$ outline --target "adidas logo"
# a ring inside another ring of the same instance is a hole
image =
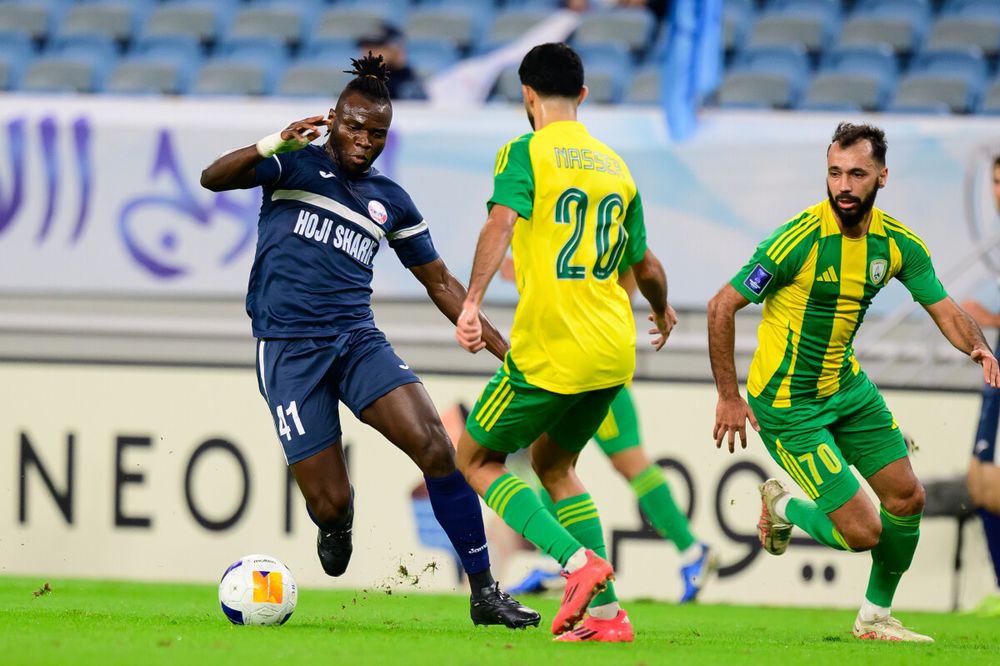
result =
[[[815,279],[820,282],[839,282],[838,277],[832,265],[831,265],[823,273]]]

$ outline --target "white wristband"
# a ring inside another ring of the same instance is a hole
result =
[[[278,153],[285,153],[301,149],[311,142],[307,140],[303,142],[293,138],[286,141],[281,138],[281,132],[277,132],[260,139],[256,144],[256,148],[261,157],[265,158],[269,158]]]

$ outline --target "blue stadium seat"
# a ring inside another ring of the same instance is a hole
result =
[[[207,59],[201,67],[187,93],[194,95],[221,96],[254,96],[271,94],[280,76],[285,69],[286,61],[269,54],[240,51],[224,56],[219,56]]]
[[[89,64],[92,68],[94,90],[98,89],[103,83],[104,79],[119,56],[119,47],[115,40],[107,36],[87,35],[77,36],[72,35],[53,38],[43,55]]]
[[[891,113],[921,115],[925,116],[930,115],[949,115],[953,112],[948,104],[944,102],[930,100],[914,101],[900,100],[902,101],[895,101],[885,108],[885,113]]]
[[[165,35],[140,37],[134,41],[129,51],[129,55],[148,55],[152,54],[185,62],[192,61],[200,61],[201,57],[205,55],[205,49],[199,38],[193,35]]]
[[[645,105],[659,105],[661,101],[662,70],[659,66],[651,65],[643,68],[636,72],[629,84],[623,101],[630,104]]]
[[[946,50],[974,46],[990,57],[996,56],[1000,50],[1000,2],[996,2],[996,13],[961,12],[942,14],[931,26],[923,48],[927,50]]]
[[[748,48],[739,54],[727,73],[717,94],[719,106],[747,108],[789,108],[796,104],[806,83],[809,72],[809,58],[804,48],[798,47],[776,47]]]
[[[740,50],[743,46],[749,27],[752,23],[752,18],[754,10],[751,2],[735,2],[728,0],[723,7],[722,28],[723,32],[722,39],[725,52],[730,53]],[[670,33],[665,25],[660,37]]]
[[[887,111],[897,111],[903,109],[932,108],[944,105],[953,113],[965,113],[973,110],[980,88],[975,83],[963,78],[951,75],[928,72],[918,72],[904,75],[899,82]]]
[[[398,18],[391,13],[387,7],[368,2],[368,5],[353,5],[338,4],[326,10],[318,17],[306,21],[308,33],[304,41],[307,46],[331,40],[347,40],[355,42],[361,37],[375,32],[382,23],[387,22],[398,25]]]
[[[93,35],[110,37],[121,42],[131,39],[140,25],[146,20],[154,5],[153,0],[139,0],[135,2],[127,2],[123,0],[97,0],[79,2],[67,8],[66,14],[61,17],[57,31],[60,36],[88,36]]]
[[[876,75],[860,72],[821,71],[810,80],[797,108],[811,110],[831,110],[837,108],[844,110],[854,110],[877,111],[884,107],[888,98],[890,86],[887,80]]]
[[[980,102],[976,110],[981,114],[996,115],[1000,115],[1000,78],[997,78],[990,82],[982,94]]]
[[[420,77],[425,79],[452,66],[461,58],[457,49],[449,43],[435,40],[412,40],[407,43],[406,47],[409,62]]]
[[[481,46],[475,50],[479,52],[486,52],[499,46],[515,40],[536,25],[547,18],[551,12],[544,9],[521,7],[505,9],[497,14],[495,19],[485,32],[485,36]]]
[[[573,44],[579,47],[608,44],[622,47],[633,52],[643,53],[651,43],[656,26],[655,16],[648,10],[643,8],[626,8],[601,11],[591,11],[584,14],[580,24],[574,33],[572,39]]]
[[[275,36],[268,39],[256,38],[238,38],[220,43],[213,52],[213,57],[236,59],[242,58],[250,62],[266,63],[270,61],[282,63],[287,62],[289,55],[289,50],[283,39]]]
[[[459,49],[466,49],[481,41],[486,24],[492,19],[492,15],[480,15],[471,9],[458,6],[443,5],[435,7],[420,6],[409,13],[402,26],[407,40],[440,40],[451,44]]]
[[[161,53],[154,53],[131,55],[119,59],[112,68],[102,88],[102,92],[114,94],[141,95],[171,95],[178,94],[190,86],[192,77],[200,58],[184,60]]]
[[[760,13],[747,38],[747,45],[753,47],[800,44],[810,53],[818,53],[828,46],[840,23],[840,14],[839,7],[823,0],[779,0]]]
[[[204,0],[187,2],[177,0],[158,5],[152,11],[139,32],[140,38],[161,37],[194,37],[203,43],[213,42],[218,36],[229,18],[228,8],[224,6],[220,8]]]
[[[878,44],[871,46],[837,47],[829,49],[824,55],[820,63],[820,70],[832,72],[855,74],[868,74],[876,76],[890,83],[897,78],[900,70],[898,61],[891,47],[886,44]]]
[[[838,44],[842,46],[867,46],[880,43],[889,44],[897,55],[911,53],[927,32],[930,22],[930,7],[926,0],[861,0],[856,8],[845,20],[838,39]]]
[[[27,65],[35,56],[33,42],[26,34],[19,33],[0,33],[0,90],[9,90],[16,87]]]
[[[281,76],[275,92],[277,96],[296,97],[310,97],[323,98],[332,103],[348,83],[354,76],[344,72],[344,66],[315,61],[309,62],[298,61],[291,65]]]
[[[338,66],[342,69],[349,69],[350,59],[359,57],[360,53],[355,40],[339,39],[321,39],[299,49],[297,60],[301,62],[318,63],[326,63]]]
[[[87,93],[96,91],[99,84],[99,73],[94,64],[75,56],[55,55],[42,55],[29,63],[18,84],[18,90],[27,92],[50,93]]]
[[[9,3],[1,3],[0,8],[0,33],[6,34],[15,33],[20,34],[35,40],[41,40],[47,37],[53,28],[54,15],[45,4]]]
[[[223,39],[227,41],[261,39],[270,41],[277,39],[288,45],[298,44],[302,36],[304,25],[304,14],[301,8],[292,5],[282,4],[258,5],[245,6],[239,9],[225,28]]]
[[[941,10],[941,16],[959,15],[964,16],[976,16],[1000,18],[1000,4],[993,0],[947,0]]]

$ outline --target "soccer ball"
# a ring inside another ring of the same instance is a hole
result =
[[[232,623],[240,625],[266,625],[283,624],[289,619],[295,609],[297,598],[296,584],[289,569],[276,559],[267,555],[253,554],[242,558],[227,568],[222,577],[219,587],[219,599],[223,613]]]

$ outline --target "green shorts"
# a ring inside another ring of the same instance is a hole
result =
[[[633,397],[630,388],[625,388],[619,392],[612,402],[610,409],[594,435],[594,439],[604,453],[609,457],[622,451],[639,446],[641,442],[637,415]]]
[[[499,452],[510,453],[529,447],[542,433],[547,433],[561,447],[572,452],[581,451],[602,423],[614,398],[622,389],[622,385],[575,394],[559,394],[539,388],[527,382],[508,355],[504,364],[486,386],[469,415],[466,426],[473,438],[482,446]]]
[[[776,408],[752,396],[749,402],[761,428],[760,435],[771,456],[824,512],[829,513],[840,507],[853,497],[861,485],[848,466],[854,466],[863,478],[868,478],[890,463],[907,456],[907,449],[901,432],[875,385],[862,372],[851,385],[826,399],[812,400],[786,408]]]

